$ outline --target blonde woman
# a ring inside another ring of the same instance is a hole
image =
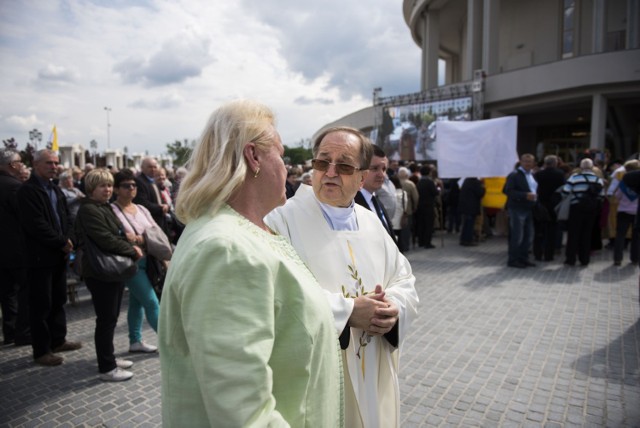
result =
[[[113,212],[109,204],[113,191],[113,178],[110,172],[105,169],[94,169],[85,176],[85,189],[88,195],[81,202],[76,221],[76,232],[82,248],[89,239],[104,252],[127,256],[136,260],[143,256],[141,249],[127,240],[121,223]],[[113,340],[122,301],[124,286],[124,281],[102,277],[93,271],[87,257],[83,257],[81,261],[84,279],[92,297],[92,302],[96,313],[95,344],[100,380],[107,381],[126,381],[134,375],[128,369],[134,364],[130,361],[115,358]]]
[[[190,160],[190,171],[180,186],[177,202],[177,215],[186,226],[174,253],[163,291],[159,324],[159,342],[161,365],[163,427],[234,426],[278,426],[343,427],[342,384],[338,339],[331,311],[321,288],[286,239],[272,232],[263,221],[264,215],[285,202],[286,169],[282,159],[283,145],[274,124],[274,114],[264,105],[250,101],[237,101],[222,106],[213,113]]]

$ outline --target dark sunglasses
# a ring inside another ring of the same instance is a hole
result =
[[[130,189],[134,189],[137,188],[137,184],[133,183],[123,183],[125,184],[120,184],[120,188]]]
[[[328,161],[324,160],[316,159],[312,159],[312,169],[319,171],[324,172],[328,171],[330,165],[334,165],[336,173],[343,175],[354,175],[355,171],[361,169],[359,168],[348,164],[340,163],[332,163]]]

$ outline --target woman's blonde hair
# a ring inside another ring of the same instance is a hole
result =
[[[90,171],[85,177],[85,188],[87,196],[91,196],[93,192],[96,188],[102,184],[113,184],[114,180],[113,176],[109,170],[102,168],[98,168]]]
[[[270,127],[275,125],[275,116],[268,107],[258,102],[247,100],[237,100],[224,105],[213,112],[187,165],[189,171],[180,184],[176,205],[176,215],[185,224],[206,214],[215,214],[219,209],[243,183],[247,172],[247,166],[242,153],[246,144],[253,141],[260,150],[267,150],[274,140]]]

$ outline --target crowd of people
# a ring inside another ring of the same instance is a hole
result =
[[[358,130],[348,127],[328,128],[315,139],[308,166],[286,166],[283,160],[284,149],[271,111],[266,105],[246,100],[227,103],[212,113],[189,162],[189,169],[166,170],[152,157],[143,158],[139,171],[109,168],[63,169],[55,151],[36,151],[29,177],[17,151],[0,149],[0,218],[9,238],[1,256],[3,335],[5,344],[32,345],[34,363],[50,367],[64,363],[60,353],[79,349],[83,344],[66,338],[66,271],[74,263],[88,288],[96,316],[94,343],[100,380],[123,381],[132,378],[132,361],[115,357],[114,336],[125,289],[129,290],[127,317],[130,352],[160,353],[164,426],[251,425],[255,426],[398,427],[400,419],[398,367],[402,344],[415,319],[419,301],[406,253],[419,248],[433,250],[435,232],[459,234],[460,246],[476,246],[496,228],[497,212],[483,207],[484,180],[476,177],[440,179],[435,164],[393,161]],[[600,168],[586,155],[575,168],[551,154],[538,164],[532,154],[523,154],[504,184],[509,240],[507,267],[526,268],[556,258],[567,234],[564,264],[586,266],[607,237],[615,265],[620,265],[626,247],[632,263],[638,263],[637,199],[640,188],[640,161],[633,160]],[[86,253],[90,247],[134,260],[138,270],[126,277],[100,275]],[[150,251],[151,231],[160,229],[170,254],[160,261]],[[168,270],[161,291],[148,273],[159,261]],[[143,319],[158,333],[158,346],[142,341]],[[567,200],[568,217],[559,218],[555,208]]]
[[[152,285],[147,274],[148,255],[145,250],[145,231],[154,225],[162,229],[167,247],[171,248],[170,239],[176,242],[183,227],[175,218],[173,201],[179,182],[168,180],[165,170],[151,157],[143,159],[140,173],[126,169],[117,171],[112,168],[95,168],[89,163],[83,172],[77,168],[66,169],[60,165],[57,153],[47,149],[35,152],[32,168],[25,167],[18,152],[4,148],[0,152],[0,216],[7,234],[7,245],[3,246],[2,269],[2,298],[3,344],[31,345],[35,363],[44,366],[62,365],[64,358],[60,353],[80,349],[83,343],[67,339],[65,304],[67,300],[67,274],[72,269],[80,274],[90,293],[96,314],[95,345],[100,380],[117,381],[129,379],[133,374],[125,370],[133,365],[131,361],[114,358],[113,338],[125,286],[129,291],[128,321],[130,342],[129,352],[156,352],[158,348],[141,340],[142,321],[145,316],[151,327],[156,331],[159,312],[157,288]],[[105,277],[95,271],[81,250],[89,240],[102,251],[129,257],[137,262],[138,270],[136,276],[126,280]],[[30,173],[25,181],[25,170]]]
[[[574,267],[578,261],[581,266],[588,266],[592,252],[607,248],[613,250],[613,266],[622,265],[624,249],[628,248],[630,262],[636,265],[639,261],[638,254],[640,242],[638,236],[638,188],[634,182],[626,183],[639,173],[640,163],[637,159],[611,162],[607,165],[585,154],[575,166],[563,163],[556,155],[547,155],[539,167],[532,154],[523,154],[513,172],[507,177],[504,192],[507,196],[507,207],[509,223],[509,248],[507,266],[515,268],[535,267],[536,263],[528,257],[531,252],[536,262],[550,262],[559,254],[565,241],[564,265]],[[567,206],[566,215],[559,214],[564,200]]]

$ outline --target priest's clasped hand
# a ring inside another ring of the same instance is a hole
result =
[[[386,304],[385,306],[377,308],[375,311],[374,317],[370,320],[371,323],[368,329],[368,333],[372,335],[382,335],[388,333],[394,326],[397,323],[399,311],[395,303],[391,300],[386,298],[385,294],[380,285],[377,285],[375,290],[374,299],[378,300]]]

